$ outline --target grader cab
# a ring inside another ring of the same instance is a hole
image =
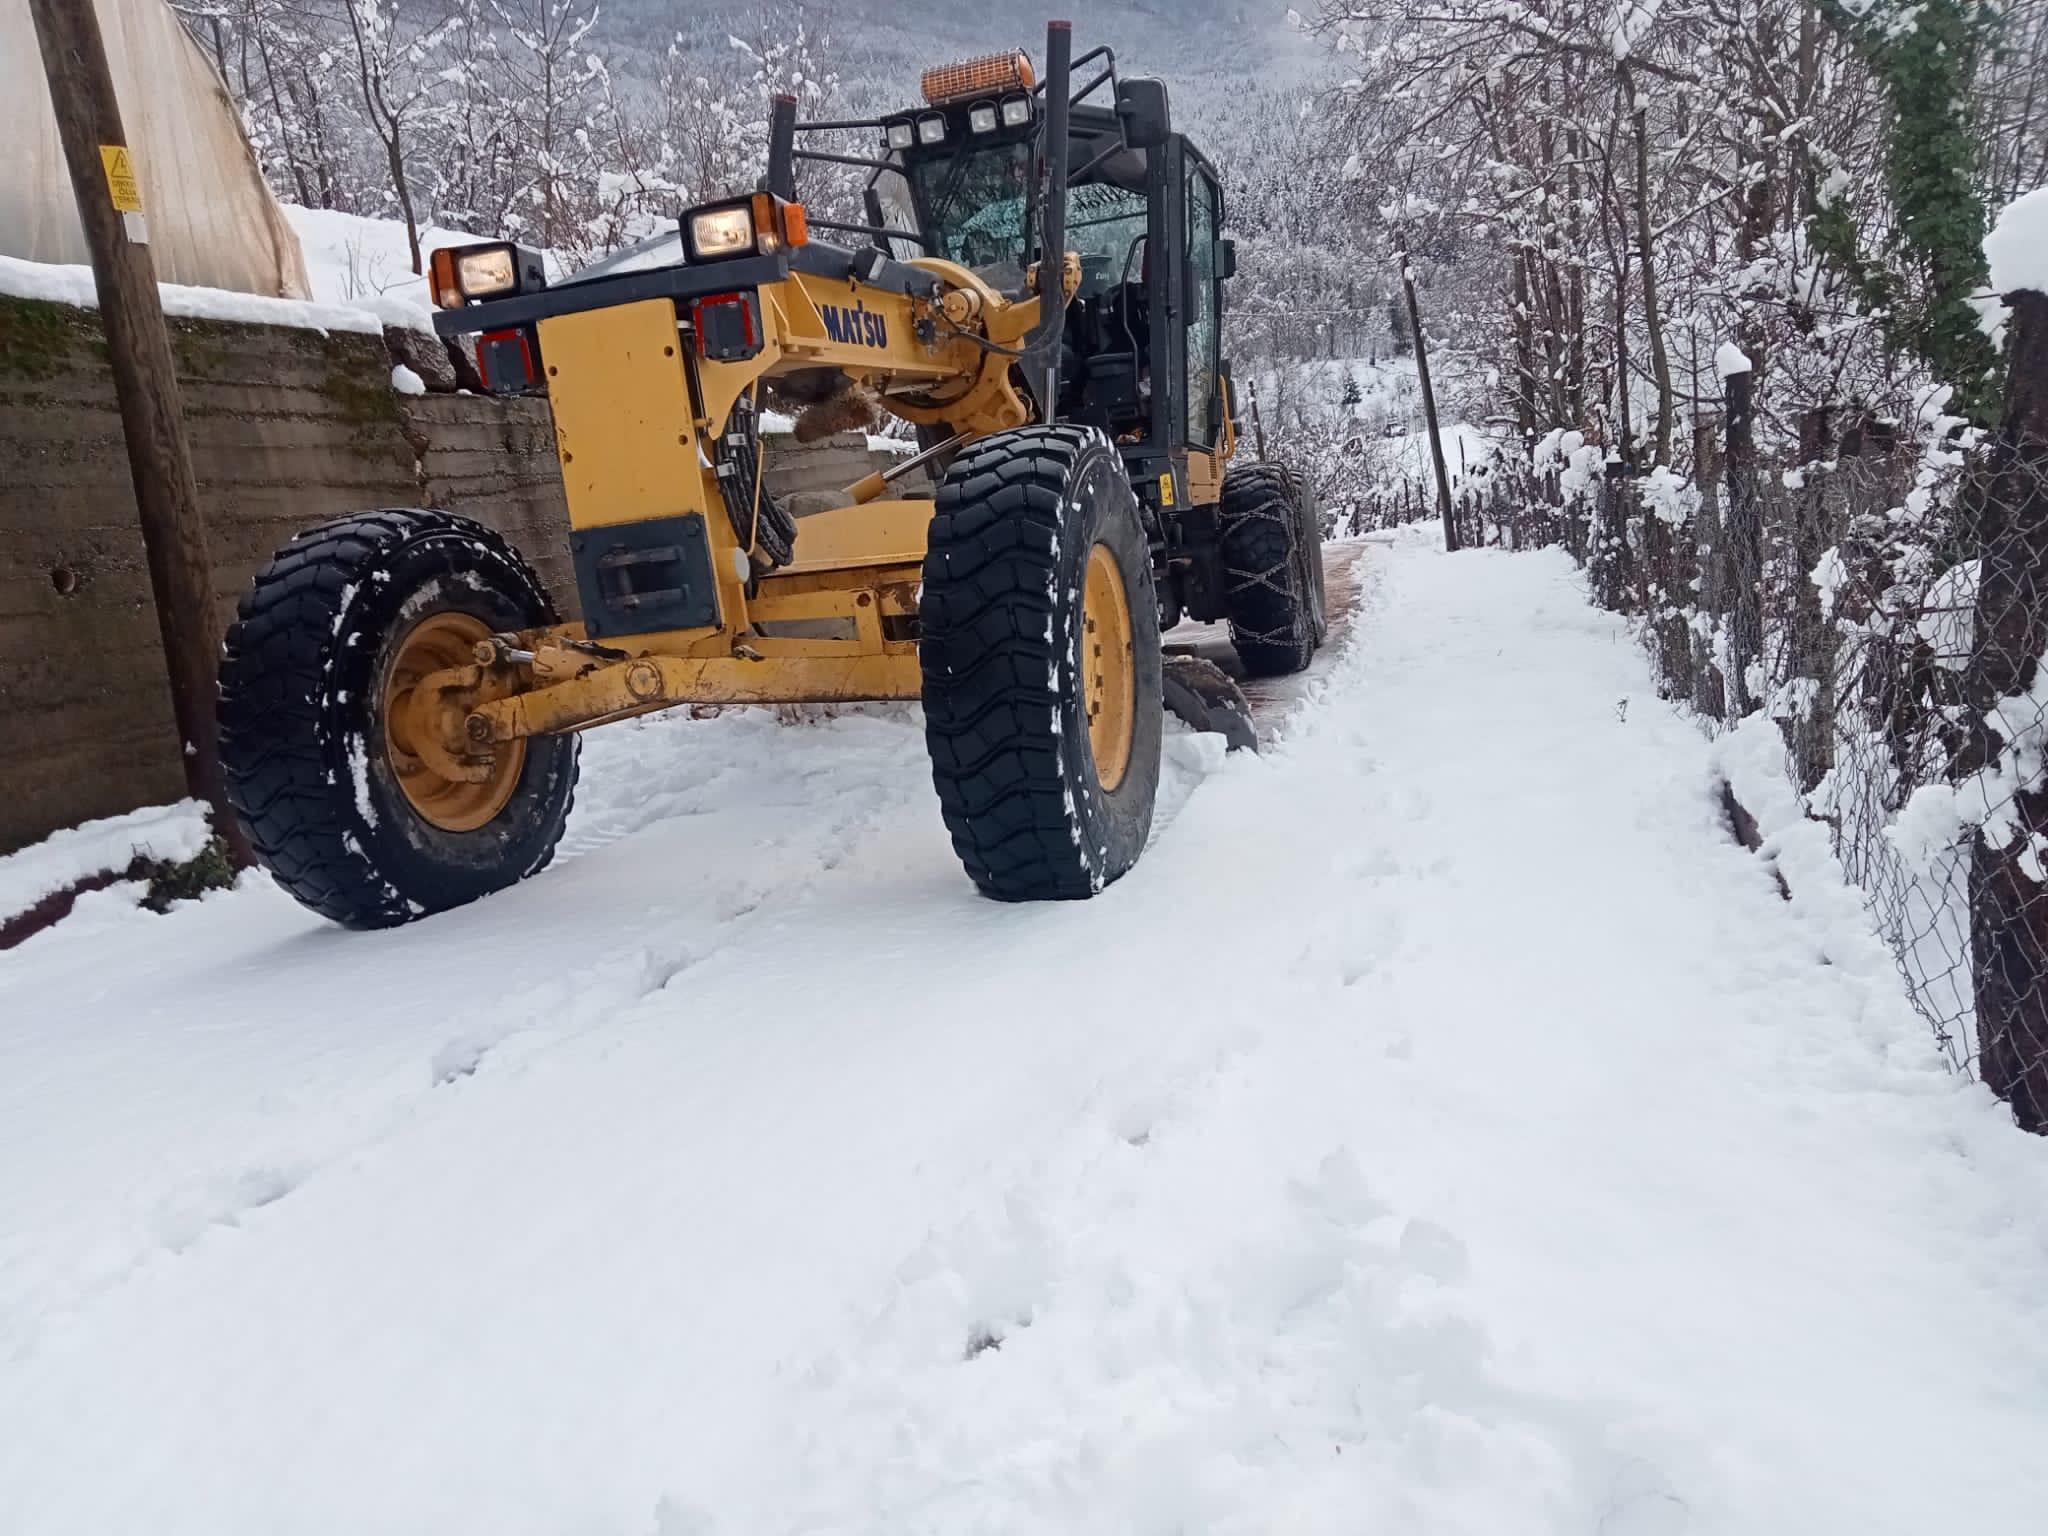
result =
[[[1215,172],[1171,123],[1163,84],[1121,75],[1106,48],[1073,59],[1067,24],[1049,26],[1042,82],[1021,52],[926,72],[922,106],[870,122],[801,123],[789,98],[772,103],[769,166],[759,189],[683,212],[674,233],[551,285],[537,256],[503,241],[437,253],[431,275],[443,336],[473,336],[487,388],[545,392],[554,417],[581,620],[565,624],[518,552],[479,523],[424,509],[368,511],[314,527],[281,549],[244,597],[222,661],[221,727],[231,797],[262,863],[305,905],[352,926],[391,925],[501,889],[549,861],[568,813],[581,729],[683,704],[921,700],[934,781],[953,845],[976,885],[998,899],[1088,897],[1129,869],[1145,846],[1159,770],[1163,704],[1243,738],[1226,680],[1191,678],[1162,655],[1161,632],[1184,616],[1227,621],[1242,665],[1253,674],[1304,668],[1324,634],[1318,516],[1299,480],[1275,464],[1232,464],[1237,438],[1221,322],[1234,256]],[[920,449],[835,495],[777,496],[768,489],[760,418],[770,408],[795,411],[799,427],[884,412],[916,427]],[[864,221],[809,214],[796,193],[806,164],[853,166],[866,174]],[[871,155],[816,148],[821,133],[861,136]]]

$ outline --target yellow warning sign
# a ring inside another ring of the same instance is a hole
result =
[[[1171,507],[1175,505],[1175,492],[1173,476],[1168,472],[1159,475],[1159,487],[1162,506]]]
[[[143,207],[129,149],[121,145],[101,145],[100,150],[111,202],[116,209],[125,213],[140,213]]]

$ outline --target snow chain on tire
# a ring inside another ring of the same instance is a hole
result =
[[[966,871],[985,894],[1007,900],[1088,897],[1128,870],[1145,847],[1157,785],[1161,734],[1161,657],[1151,553],[1121,459],[1106,437],[1090,427],[1034,426],[998,434],[964,448],[939,482],[923,571],[920,648],[927,741],[944,820]],[[1120,781],[1106,790],[1096,769],[1081,681],[1086,575],[1098,544],[1113,558],[1128,611],[1134,676],[1131,748]]]
[[[1307,668],[1326,629],[1322,598],[1320,528],[1312,494],[1285,468],[1268,462],[1234,466],[1226,473],[1221,506],[1221,548],[1225,577],[1225,605],[1234,647],[1247,672],[1255,676],[1283,675]]]
[[[415,810],[386,753],[382,691],[392,649],[413,625],[434,614],[461,614],[495,633],[555,622],[555,611],[534,571],[497,533],[474,521],[431,510],[392,509],[350,515],[310,529],[280,549],[244,594],[226,638],[220,676],[221,749],[229,797],[260,862],[290,895],[328,918],[356,927],[390,926],[475,899],[532,874],[550,862],[569,810],[576,776],[577,742],[572,735],[531,738],[503,805],[473,830],[453,831],[429,822]]]

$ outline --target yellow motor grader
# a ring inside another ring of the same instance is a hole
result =
[[[1164,659],[1160,634],[1183,616],[1228,621],[1240,661],[1253,674],[1304,668],[1324,633],[1318,516],[1299,480],[1274,464],[1229,464],[1237,442],[1220,322],[1235,257],[1213,168],[1172,125],[1162,82],[1121,76],[1106,48],[1073,59],[1068,24],[1050,24],[1042,83],[1021,51],[927,71],[921,107],[871,121],[799,122],[793,99],[771,104],[769,165],[759,190],[684,211],[674,232],[552,284],[535,254],[503,241],[437,252],[430,275],[443,337],[473,337],[481,378],[492,392],[546,392],[555,424],[581,621],[565,623],[519,553],[482,524],[428,509],[372,510],[313,527],[280,550],[243,598],[222,659],[220,720],[230,796],[260,860],[297,900],[351,926],[386,926],[483,896],[545,866],[566,822],[581,729],[677,705],[921,699],[934,782],[953,844],[975,884],[999,899],[1086,898],[1132,867],[1150,829],[1165,706],[1243,739],[1242,701],[1228,681]],[[775,496],[764,477],[762,415],[772,408],[840,421],[878,410],[915,426],[921,447],[837,495]],[[865,223],[808,216],[795,190],[806,161],[865,171]]]

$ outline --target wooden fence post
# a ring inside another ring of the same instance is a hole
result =
[[[1731,347],[1725,347],[1720,362],[1725,388],[1726,461],[1723,536],[1729,551],[1730,606],[1728,675],[1724,679],[1731,714],[1739,720],[1758,705],[1750,690],[1749,670],[1761,654],[1762,529],[1753,424],[1753,374],[1748,359]]]
[[[2023,291],[2009,295],[2010,370],[2006,420],[1993,450],[1992,474],[1982,502],[1974,649],[1966,679],[1967,696],[1977,721],[1998,701],[2028,692],[2048,643],[2048,294]],[[1981,834],[1973,838],[1970,878],[1971,944],[1980,1075],[1989,1088],[2007,1101],[2022,1128],[2048,1134],[2048,889],[2027,871],[2036,838],[2048,835],[2048,792],[2036,786],[2014,796],[2014,822],[2003,847],[1992,847]],[[1959,777],[1997,762],[2008,744],[1985,725],[1957,763]]]
[[[1727,612],[1727,561],[1720,516],[1722,459],[1720,422],[1705,421],[1694,428],[1694,475],[1701,502],[1696,516],[1695,542],[1698,583],[1694,607],[1708,625],[1696,627],[1692,635],[1694,707],[1705,717],[1718,720],[1726,716],[1724,685],[1712,640]]]
[[[1833,472],[1826,463],[1834,446],[1833,411],[1822,406],[1803,412],[1799,424],[1799,461],[1804,483],[1791,501],[1789,537],[1792,591],[1789,595],[1790,632],[1786,649],[1790,676],[1812,681],[1814,691],[1804,700],[1801,714],[1786,724],[1787,736],[1801,792],[1811,792],[1820,782],[1831,764],[1835,647],[1831,636],[1832,613],[1823,611],[1820,592],[1811,577],[1830,542],[1829,501],[1833,494]]]

